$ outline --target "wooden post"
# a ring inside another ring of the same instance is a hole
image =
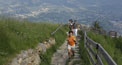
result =
[[[86,40],[86,31],[84,31],[84,47],[86,48],[87,41]]]

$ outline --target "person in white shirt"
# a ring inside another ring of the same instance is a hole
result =
[[[77,30],[78,32],[77,25],[77,20],[74,20],[73,27],[74,36],[78,37],[77,36]]]

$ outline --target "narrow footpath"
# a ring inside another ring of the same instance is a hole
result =
[[[69,61],[68,57],[69,59],[68,54],[67,45],[67,41],[65,41],[63,45],[62,43],[62,46],[54,53],[52,58],[51,61],[51,65],[82,65],[81,62],[82,64],[81,60],[82,61],[80,57],[79,50],[79,44],[77,41],[75,52],[75,56],[71,59]],[[78,40],[80,40],[79,37]]]
[[[58,51],[54,53],[52,58],[51,61],[51,65],[65,65],[68,58],[68,56],[67,51],[68,53],[67,46],[67,41],[65,41],[63,45],[62,43],[62,46],[57,50]]]
[[[71,59],[68,63],[68,65],[82,65],[81,62],[81,60],[79,52],[79,43],[77,42],[75,50],[75,54],[74,58]]]

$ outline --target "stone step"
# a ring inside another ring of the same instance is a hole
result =
[[[80,44],[76,42],[76,45],[78,45]]]
[[[80,40],[79,38],[78,41]]]
[[[73,57],[79,57],[81,55],[76,55]]]
[[[79,51],[79,49],[77,48],[74,49]]]
[[[78,58],[74,58],[73,61],[80,61],[82,59]]]
[[[81,55],[79,53],[75,53],[75,55]]]
[[[74,56],[74,58],[80,58],[80,56]]]
[[[75,47],[75,49],[79,49],[79,47]]]
[[[79,47],[79,45],[75,45],[75,47]]]
[[[75,48],[79,48],[79,46],[75,46]]]
[[[79,49],[79,47],[75,47],[75,49]]]
[[[82,65],[80,64],[74,64],[77,65]]]
[[[74,59],[80,58],[80,56],[74,56]]]
[[[77,51],[79,51],[79,49],[74,49]]]
[[[78,47],[77,49],[76,47],[75,50],[79,51]]]
[[[75,58],[80,58],[80,54],[79,53],[75,53],[74,59]]]
[[[80,54],[75,54],[75,56],[80,56]]]
[[[75,53],[78,53],[80,51],[75,51]]]

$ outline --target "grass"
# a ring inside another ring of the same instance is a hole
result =
[[[60,46],[64,43],[65,40],[67,35],[66,34],[67,29],[68,31],[67,26],[65,26],[62,28],[53,35],[53,36],[56,40],[56,44],[47,50],[46,53],[42,54],[41,57],[43,60],[42,60],[40,65],[52,65],[50,64],[51,62],[51,58],[56,51],[59,47]]]
[[[87,51],[84,47],[84,39],[83,32],[81,31],[79,31],[79,33],[81,36],[81,40],[79,41],[80,45],[79,43],[79,49],[80,53],[79,51],[80,55],[80,56],[82,60],[82,65],[91,65],[89,59]]]
[[[91,32],[89,32],[87,33],[89,37],[93,39],[95,41],[101,44],[104,48],[110,55],[115,61],[118,65],[122,65],[122,61],[121,63],[122,57],[122,46],[121,48],[122,44],[122,38],[121,37],[119,38],[111,38],[111,37],[98,34]],[[105,65],[107,65],[104,59],[101,60],[103,60]]]
[[[58,26],[58,24],[53,24],[46,22],[48,23],[40,22],[32,22],[25,20],[18,20],[10,18],[3,18],[5,19],[0,18],[0,65],[6,65],[8,61],[9,61],[18,53],[22,50],[25,50],[29,48],[33,48],[40,42],[42,42],[50,37],[52,37],[56,38],[56,42],[57,42],[55,46],[52,46],[49,50],[48,48],[47,52],[44,54],[48,57],[47,58],[51,56],[54,52],[53,48],[54,49],[59,47],[57,46],[60,46],[63,42],[65,38],[65,31],[67,30],[66,27],[61,27],[63,28],[58,31],[58,33],[57,31],[55,35],[51,36],[51,34],[50,33],[55,30]],[[47,53],[48,53],[47,56],[46,53]]]

